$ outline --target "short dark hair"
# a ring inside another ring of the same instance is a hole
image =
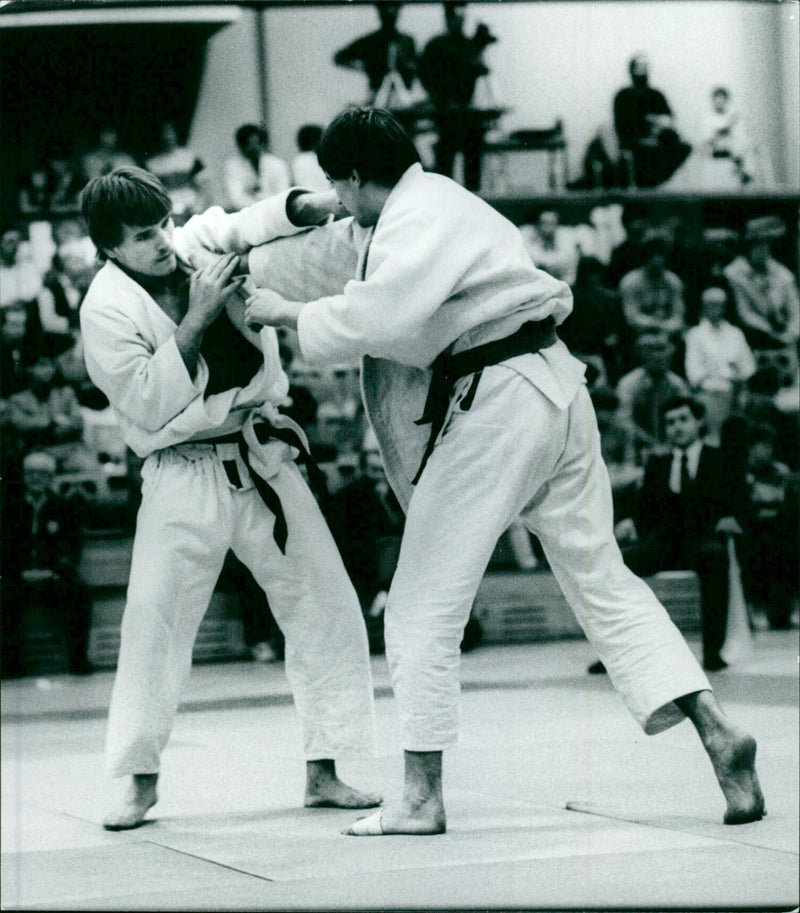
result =
[[[668,412],[674,411],[684,407],[689,407],[695,419],[701,422],[705,417],[705,409],[702,403],[693,397],[688,395],[675,395],[668,398],[661,406],[659,410],[660,415],[663,419]]]
[[[269,136],[267,130],[263,125],[251,124],[244,124],[235,131],[235,141],[240,150],[243,150],[249,140],[253,136],[257,136],[262,143],[266,146],[269,142]]]
[[[411,165],[420,162],[419,154],[413,142],[401,125],[388,111],[378,108],[360,107],[346,110],[335,118],[324,132],[317,151],[318,159],[322,168],[331,179],[338,180],[347,179],[355,169],[363,181],[370,181],[387,186],[393,186]]]
[[[137,166],[119,168],[109,174],[92,179],[82,191],[80,200],[82,213],[89,235],[101,258],[105,257],[104,249],[115,247],[123,239],[123,225],[138,226],[154,225],[170,214],[172,207],[171,200],[159,179],[149,172]]]
[[[315,124],[307,124],[300,127],[297,134],[296,140],[298,147],[302,151],[313,151],[318,145],[323,134],[323,128]]]

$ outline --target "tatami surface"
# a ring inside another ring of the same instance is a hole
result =
[[[112,674],[2,683],[2,908],[140,910],[443,909],[792,909],[798,906],[798,636],[796,631],[759,633],[751,659],[712,678],[727,713],[757,736],[759,770],[769,813],[763,821],[733,828],[721,824],[724,804],[708,762],[689,723],[650,739],[628,717],[606,678],[585,675],[591,656],[583,640],[477,649],[463,658],[462,741],[444,760],[449,832],[439,837],[347,838],[339,833],[359,813],[301,808],[304,773],[297,726],[281,664],[264,667],[245,662],[196,668],[164,760],[159,800],[141,829],[116,835],[102,831],[104,716]],[[396,796],[403,767],[383,657],[374,657],[379,748],[376,757],[342,760],[339,770],[352,784]]]

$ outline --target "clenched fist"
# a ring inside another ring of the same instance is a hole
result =
[[[280,295],[268,289],[260,289],[247,299],[245,311],[245,322],[251,329],[258,331],[263,326],[282,326],[297,330],[297,321],[303,303],[288,301]]]

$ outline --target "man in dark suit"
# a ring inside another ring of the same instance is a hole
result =
[[[91,601],[87,587],[80,579],[78,567],[82,545],[80,515],[81,503],[60,497],[52,489],[56,468],[55,458],[47,452],[31,452],[23,461],[24,488],[22,492],[5,488],[3,495],[3,540],[2,544],[3,588],[2,628],[3,636],[3,677],[14,677],[25,674],[21,655],[24,614],[35,605],[45,607],[48,612],[59,616],[59,625],[65,633],[69,673],[83,675],[91,671],[87,655],[91,621]]]
[[[635,573],[646,576],[662,570],[692,569],[698,574],[700,585],[704,668],[715,671],[726,667],[719,654],[725,638],[728,598],[728,565],[726,536],[741,534],[746,501],[744,478],[731,469],[718,448],[705,444],[702,439],[703,406],[689,396],[675,396],[665,402],[662,408],[666,439],[671,451],[652,455],[647,463],[638,501],[635,524],[632,517],[617,524],[616,532],[627,563]]]

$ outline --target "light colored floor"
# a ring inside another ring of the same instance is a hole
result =
[[[715,689],[730,716],[757,735],[759,769],[769,813],[764,821],[734,828],[721,825],[724,804],[708,762],[688,723],[653,738],[645,737],[627,715],[605,677],[586,676],[589,650],[583,641],[481,648],[463,657],[462,743],[444,761],[449,833],[436,837],[346,838],[338,832],[355,817],[347,811],[301,809],[303,770],[297,726],[280,664],[264,667],[243,663],[197,667],[164,759],[159,802],[151,812],[152,823],[132,832],[110,835],[99,826],[103,808],[102,745],[111,674],[2,683],[2,908],[139,910],[442,909],[756,908],[791,909],[798,905],[798,638],[795,632],[762,632],[747,663],[714,676]],[[340,771],[355,785],[395,795],[400,784],[401,758],[384,659],[374,658],[380,748],[377,756],[340,763]]]

